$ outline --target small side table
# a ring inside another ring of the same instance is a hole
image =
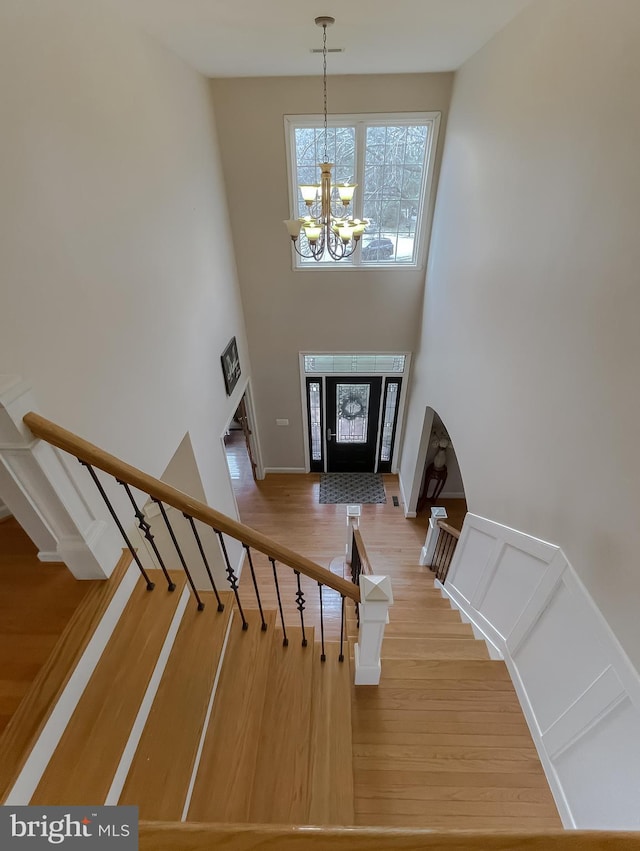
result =
[[[431,462],[427,468],[425,475],[425,481],[423,493],[423,498],[427,501],[435,501],[440,495],[444,487],[448,474],[446,465],[437,470]],[[429,487],[432,481],[436,483],[431,497],[428,494]]]

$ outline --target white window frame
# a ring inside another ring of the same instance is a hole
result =
[[[428,239],[431,229],[434,204],[434,189],[433,182],[441,113],[432,111],[426,112],[335,114],[328,118],[328,127],[355,126],[355,158],[357,190],[355,198],[354,215],[361,218],[363,199],[362,190],[364,183],[366,128],[372,126],[428,125],[426,161],[417,217],[415,259],[413,263],[380,262],[363,263],[360,256],[362,245],[350,258],[340,261],[303,261],[291,245],[292,269],[298,271],[358,270],[357,271],[386,269],[418,271],[426,266]],[[290,218],[298,218],[298,206],[299,190],[295,180],[296,164],[295,129],[305,127],[324,127],[324,117],[319,114],[306,115],[284,115]]]

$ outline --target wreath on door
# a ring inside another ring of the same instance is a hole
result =
[[[355,394],[349,394],[342,399],[339,406],[339,417],[346,420],[354,420],[360,417],[366,416],[366,406],[359,395]]]

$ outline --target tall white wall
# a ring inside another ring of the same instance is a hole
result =
[[[0,372],[20,375],[33,386],[42,413],[151,473],[160,476],[185,434],[189,433],[206,496],[215,507],[234,515],[235,510],[219,436],[236,406],[249,373],[248,354],[219,160],[213,106],[208,82],[167,51],[116,18],[104,5],[90,0],[3,0],[0,29],[0,255],[1,259]],[[219,358],[231,336],[236,335],[244,374],[231,400],[226,398]]]
[[[424,270],[346,270],[338,264],[331,270],[292,270],[291,243],[281,221],[290,217],[283,115],[322,113],[322,82],[320,77],[275,78],[215,79],[212,84],[239,276],[256,379],[254,397],[264,464],[268,467],[304,467],[304,442],[299,367],[299,351],[412,351],[418,342],[424,287]],[[436,187],[453,74],[330,76],[328,83],[330,113],[442,111],[434,183]],[[277,418],[289,419],[289,427],[276,427]]]
[[[430,405],[440,414],[454,440],[470,511],[560,545],[635,664],[640,664],[638,484],[640,480],[638,365],[640,361],[639,214],[640,183],[639,152],[640,6],[636,0],[537,0],[462,67],[455,80],[434,224],[422,328],[422,349],[415,361],[415,380],[401,469],[406,491],[413,475],[425,405]]]

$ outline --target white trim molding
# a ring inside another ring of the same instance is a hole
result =
[[[44,441],[36,440],[22,421],[26,412],[39,410],[30,387],[18,376],[0,376],[0,497],[38,548],[43,561],[55,560],[64,562],[77,579],[105,579],[112,572],[120,556],[121,550],[115,528],[96,518],[57,450]]]
[[[583,829],[640,830],[640,813],[637,791],[640,786],[640,677],[560,547],[476,515],[467,515],[443,591],[491,648],[505,659],[565,827]]]
[[[265,467],[264,470],[265,475],[270,474],[304,474],[308,472],[304,467]]]

